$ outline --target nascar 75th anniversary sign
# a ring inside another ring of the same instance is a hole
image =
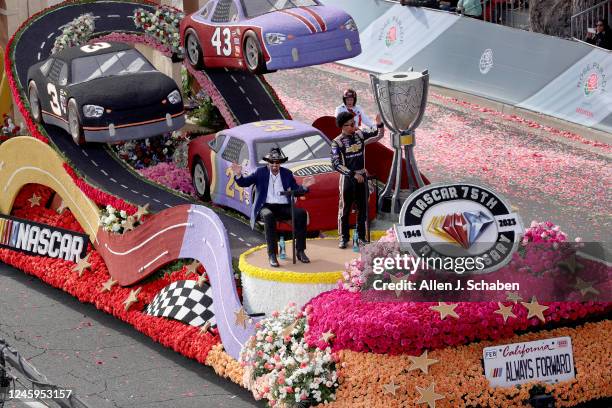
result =
[[[467,183],[439,183],[426,186],[415,191],[407,198],[402,207],[396,231],[399,242],[415,257],[441,258],[445,259],[458,258],[474,258],[474,265],[481,264],[485,267],[470,271],[479,273],[496,270],[510,261],[512,254],[516,249],[523,233],[523,226],[518,214],[511,212],[510,206],[502,196],[485,187]]]
[[[505,387],[535,381],[543,381],[549,383],[554,383],[574,379],[575,375],[571,337],[560,337],[529,342],[495,346],[484,348],[483,353],[485,375],[492,387],[499,386]]]
[[[55,258],[61,258],[68,261],[77,262],[86,255],[88,240],[88,236],[84,234],[43,224],[8,216],[0,215],[0,248],[6,248],[20,251],[35,255],[40,255]]]

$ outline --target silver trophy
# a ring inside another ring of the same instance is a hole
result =
[[[410,193],[424,185],[421,175],[418,169],[413,150],[415,145],[415,130],[421,122],[426,108],[429,80],[428,71],[414,72],[411,67],[408,72],[397,72],[378,75],[370,74],[374,94],[384,125],[391,130],[391,140],[394,151],[393,160],[386,185],[379,199],[378,206],[379,212],[386,213],[393,215],[399,213],[403,201]],[[406,160],[406,172],[408,179],[408,190],[401,192],[402,168],[402,149]]]

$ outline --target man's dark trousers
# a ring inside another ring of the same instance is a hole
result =
[[[349,231],[349,218],[353,203],[356,203],[358,212],[357,223],[357,230],[360,239],[365,240],[366,234],[365,226],[366,224],[367,186],[367,182],[358,183],[356,179],[346,176],[342,176],[342,191],[340,192],[339,215],[339,219],[341,226],[341,237],[343,241],[350,242]]]
[[[268,249],[268,254],[276,254],[277,250],[276,223],[279,220],[291,220],[291,206],[288,204],[267,204],[260,210],[260,215],[264,223],[266,240]],[[307,216],[306,211],[302,208],[294,207],[294,229],[296,237],[296,249],[298,252],[306,249],[306,232]]]

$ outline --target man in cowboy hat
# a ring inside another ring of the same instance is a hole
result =
[[[251,217],[251,224],[253,228],[256,217],[260,215],[264,223],[269,260],[271,266],[278,268],[279,264],[276,255],[276,221],[291,219],[291,208],[288,197],[279,193],[288,190],[296,190],[301,193],[306,193],[309,187],[314,184],[314,178],[310,176],[305,178],[302,186],[298,185],[291,171],[279,165],[289,160],[278,147],[273,149],[262,159],[268,163],[268,167],[259,167],[251,174],[247,176],[242,176],[242,166],[236,163],[231,164],[236,184],[241,187],[248,187],[255,184],[257,195],[256,201],[252,208]],[[305,253],[306,245],[306,233],[307,215],[304,209],[296,207],[294,217],[294,229],[296,236],[296,243],[297,259],[305,264],[311,262]]]

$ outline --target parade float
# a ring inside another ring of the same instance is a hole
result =
[[[187,18],[180,11],[143,2],[105,2],[66,2],[44,10],[24,22],[8,43],[4,68],[12,96],[30,136],[12,137],[0,144],[0,260],[122,320],[163,345],[213,368],[218,374],[251,390],[255,399],[266,399],[270,406],[381,406],[478,407],[533,406],[540,400],[553,401],[556,407],[611,400],[612,350],[610,343],[610,266],[579,254],[559,257],[570,238],[552,223],[532,223],[525,229],[513,229],[512,243],[523,249],[506,254],[506,271],[551,286],[563,275],[572,291],[563,301],[540,301],[529,291],[504,293],[505,299],[445,301],[391,297],[371,299],[365,294],[372,275],[370,259],[399,256],[398,234],[427,230],[394,228],[371,233],[373,243],[357,252],[336,249],[335,240],[316,237],[309,246],[314,263],[292,264],[290,242],[281,269],[271,269],[262,257],[262,233],[249,229],[243,216],[196,201],[185,181],[194,170],[177,171],[174,180],[161,178],[177,168],[174,162],[160,163],[164,146],[153,160],[149,142],[125,150],[125,156],[87,144],[79,146],[62,129],[38,123],[33,115],[27,80],[28,67],[46,59],[56,45],[96,48],[96,44],[117,41],[151,48],[177,61],[182,55],[179,24]],[[229,128],[252,122],[271,127],[287,125],[288,111],[262,76],[250,73],[239,86],[226,79],[232,71],[196,70],[188,60],[184,67],[207,93]],[[427,89],[423,84],[409,108],[419,112],[410,125],[398,128],[387,111],[385,124],[394,131],[393,152],[387,149],[377,174],[384,183],[418,191],[430,182],[419,173],[413,156],[414,131],[424,112]],[[487,351],[506,348],[521,356],[538,347],[549,346],[552,338],[566,342],[551,349],[565,348],[572,359],[537,377],[553,380],[539,381],[516,361],[508,358],[512,373],[486,369]],[[131,15],[120,27],[97,20],[93,29],[84,14],[95,15],[110,9]],[[49,16],[70,23],[54,42],[40,44],[39,31],[47,33]],[[241,87],[265,99],[255,112],[235,97],[231,86]],[[398,201],[407,199],[390,187],[380,193],[392,215]],[[390,109],[392,97],[374,88],[382,111]],[[132,167],[140,155],[166,170]],[[450,234],[450,238],[464,245],[469,236]],[[409,228],[411,224],[397,215],[400,227]],[[529,245],[546,243],[545,252]],[[388,274],[387,283],[403,278]],[[347,21],[341,21],[345,30],[353,31]],[[60,99],[60,113],[68,103]],[[247,61],[246,69],[259,67]],[[437,231],[444,235],[444,222]]]

